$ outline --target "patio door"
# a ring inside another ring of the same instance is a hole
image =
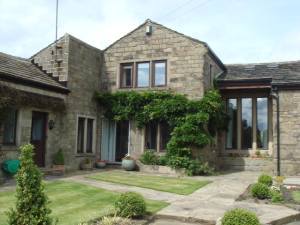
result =
[[[48,114],[43,112],[37,112],[33,111],[32,113],[32,117],[31,138],[31,143],[35,148],[34,162],[40,167],[44,167],[45,166],[45,162],[46,142],[46,136],[47,122]]]
[[[106,160],[113,163],[116,162],[121,162],[122,158],[128,153],[129,139],[129,121],[121,121],[116,123],[116,122],[105,119],[103,119],[102,122],[101,146],[101,158],[102,160]]]

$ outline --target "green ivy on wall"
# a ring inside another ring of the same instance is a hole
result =
[[[170,140],[167,145],[167,157],[173,161],[175,165],[170,165],[176,168],[185,168],[189,166],[189,160],[192,160],[192,156],[191,147],[202,148],[212,142],[218,130],[222,130],[226,128],[227,120],[224,103],[218,90],[213,89],[206,92],[202,99],[198,100],[190,100],[183,95],[164,91],[149,91],[145,92],[127,91],[121,91],[114,93],[96,93],[96,97],[100,104],[105,110],[104,114],[106,118],[116,121],[127,120],[134,120],[140,128],[151,122],[157,122],[166,121],[170,126],[172,131]]]

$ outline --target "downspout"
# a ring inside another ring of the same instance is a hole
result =
[[[272,89],[272,98],[273,96],[276,100],[276,118],[277,122],[276,126],[277,134],[277,176],[280,176],[281,174],[281,169],[280,152],[280,113],[279,96],[279,92],[277,87]]]

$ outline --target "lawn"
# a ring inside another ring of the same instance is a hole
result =
[[[292,194],[293,200],[297,202],[298,203],[300,203],[300,190],[296,190],[298,191],[293,191]]]
[[[46,183],[46,191],[51,202],[50,207],[52,210],[52,216],[59,219],[58,225],[76,225],[80,222],[86,221],[100,217],[111,212],[114,201],[118,195],[117,193],[81,184],[71,182],[59,181]],[[0,192],[0,224],[5,225],[7,220],[5,211],[14,206],[15,199],[14,195],[14,191],[7,191],[3,192]],[[154,213],[167,206],[167,203],[160,201],[146,200],[147,206],[147,212]]]
[[[184,178],[179,178],[160,176],[154,176],[141,174],[137,172],[113,171],[106,171],[103,172],[87,176],[87,178],[109,182],[123,184],[127,185],[140,187],[147,188],[160,191],[169,192],[183,195],[187,195],[192,193],[198,189],[203,187],[211,181],[202,181]]]

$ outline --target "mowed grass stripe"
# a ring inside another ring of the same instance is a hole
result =
[[[112,212],[114,201],[119,195],[118,193],[86,185],[73,182],[61,181],[55,181],[51,182],[47,182],[45,186],[46,188],[46,192],[51,202],[49,207],[53,210],[51,216],[59,219],[58,225],[76,225],[81,222],[98,218]],[[0,193],[0,224],[3,225],[7,224],[7,217],[5,213],[9,208],[14,207],[15,199],[15,191],[5,191]],[[147,211],[150,213],[154,213],[167,206],[168,203],[160,201],[146,200],[147,206]]]
[[[184,178],[180,178],[161,176],[154,176],[142,174],[138,172],[113,171],[112,171],[106,171],[99,173],[90,175],[85,177],[92,179],[121,184],[138,187],[147,188],[159,191],[174,193],[182,195],[188,195],[210,183],[210,181],[201,181],[192,179]]]

